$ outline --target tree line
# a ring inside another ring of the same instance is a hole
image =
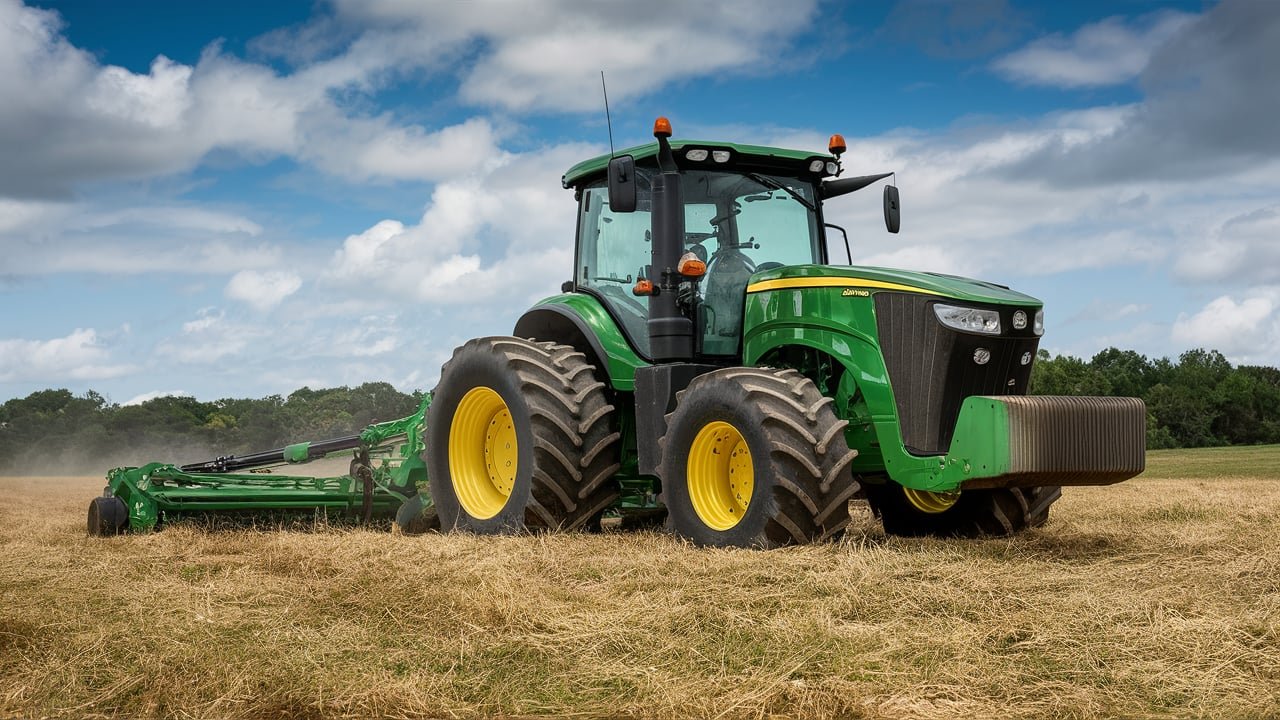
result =
[[[155,461],[183,463],[274,448],[304,440],[318,440],[356,433],[368,424],[408,416],[421,404],[422,392],[404,394],[387,383],[375,382],[352,388],[300,389],[285,397],[274,395],[260,399],[224,399],[206,402],[183,396],[162,397],[127,406],[111,403],[94,390],[77,396],[65,389],[43,390],[0,404],[0,474],[98,473],[115,466]],[[1280,443],[1280,369],[1261,366],[1234,366],[1218,352],[1199,349],[1183,353],[1176,362],[1166,358],[1150,359],[1133,351],[1108,348],[1087,361],[1067,355],[1052,356],[1042,349],[1032,371],[1032,394],[1134,396],[1146,401],[1148,449]]]

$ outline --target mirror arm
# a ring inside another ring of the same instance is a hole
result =
[[[878,181],[894,174],[893,171],[879,174],[824,181],[821,185],[820,192],[824,200],[853,192],[864,188]]]

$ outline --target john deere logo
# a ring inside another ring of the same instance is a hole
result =
[[[842,291],[842,297],[870,297],[870,291],[863,289],[847,288]]]

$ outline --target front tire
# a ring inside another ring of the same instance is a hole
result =
[[[865,485],[866,494],[873,511],[881,520],[886,534],[911,537],[936,536],[953,537],[1009,536],[1029,528],[1040,527],[1047,521],[1050,507],[1061,495],[1061,488],[1056,486],[970,490],[954,494],[934,493],[910,490],[892,481],[879,485]]]
[[[619,434],[614,428],[614,408],[607,400],[604,383],[596,379],[595,368],[571,347],[510,337],[490,337],[471,340],[455,350],[453,357],[445,364],[428,415],[425,454],[431,495],[443,530],[459,529],[485,534],[540,530],[573,529],[583,526],[618,497],[619,489],[613,477],[619,466]]]
[[[730,368],[698,376],[677,397],[677,408],[667,416],[667,431],[663,438],[660,474],[670,530],[700,545],[770,548],[790,544],[802,544],[835,536],[849,523],[848,503],[859,488],[848,466],[857,453],[848,447],[842,434],[847,422],[834,416],[831,399],[823,396],[812,382],[792,369]]]

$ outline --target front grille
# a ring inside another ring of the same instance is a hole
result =
[[[961,405],[967,396],[1026,395],[1033,363],[1022,364],[1021,360],[1027,352],[1034,359],[1039,340],[1029,325],[1022,331],[1012,330],[1012,314],[1019,308],[1034,316],[1035,308],[988,306],[1000,311],[1003,334],[998,336],[963,333],[944,326],[937,320],[932,307],[937,299],[919,294],[882,292],[875,295],[875,306],[881,349],[894,393],[904,445],[915,455],[943,454],[948,451]],[[974,352],[980,347],[991,352],[991,360],[983,366],[974,362]]]

